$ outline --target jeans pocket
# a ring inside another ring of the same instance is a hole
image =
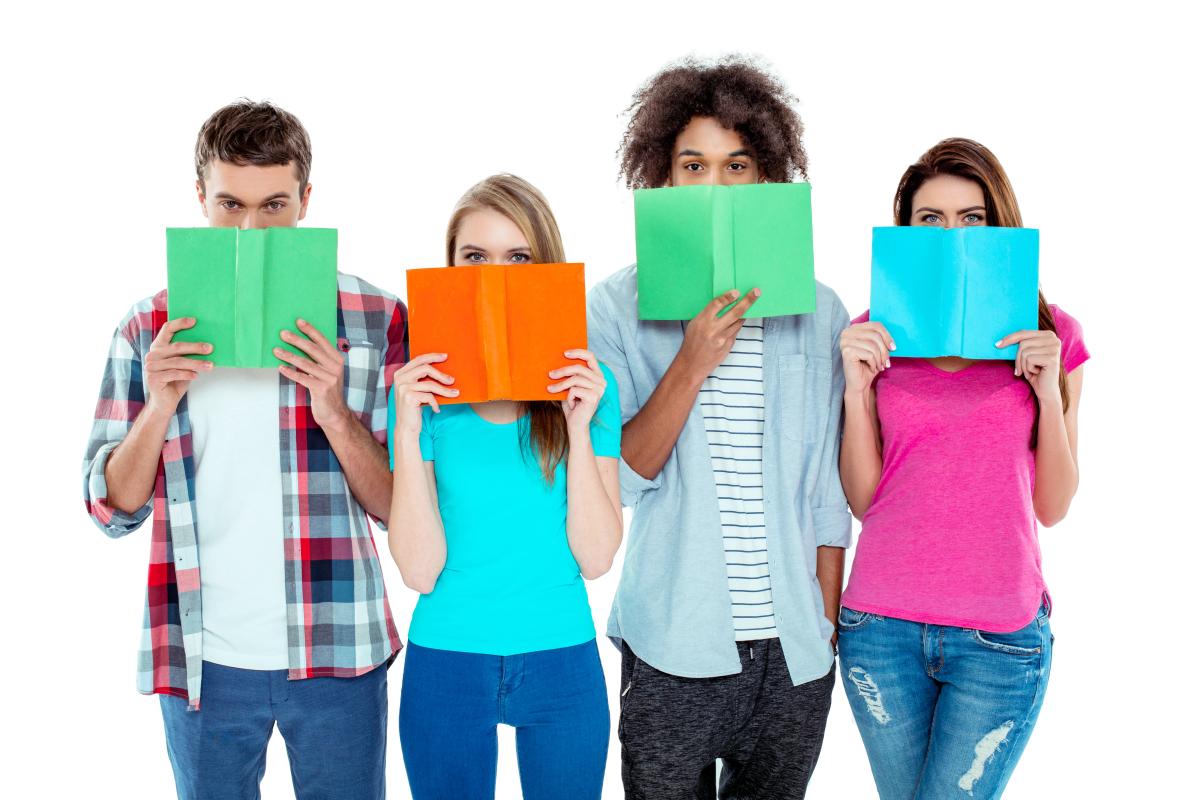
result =
[[[976,643],[987,649],[1008,654],[1026,656],[1040,654],[1043,649],[1042,627],[1036,619],[1035,621],[1026,626],[1010,633],[985,632],[978,629],[972,629],[971,634]]]
[[[838,633],[854,630],[861,628],[878,616],[842,606],[839,611],[837,622]]]

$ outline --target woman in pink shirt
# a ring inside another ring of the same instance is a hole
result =
[[[842,334],[841,349],[846,379],[844,432],[840,466],[845,495],[863,527],[839,619],[840,670],[882,799],[999,798],[1032,731],[1045,694],[1052,654],[1048,595],[1041,570],[1036,524],[1051,526],[1064,517],[1077,487],[1077,412],[1087,351],[1077,321],[1039,295],[1039,330],[1012,332],[996,345],[1020,344],[1015,361],[891,358],[892,336],[864,313]],[[906,170],[895,195],[895,225],[1022,227],[1016,198],[1003,168],[988,149],[969,139],[944,139]]]

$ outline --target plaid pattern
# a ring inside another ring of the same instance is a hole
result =
[[[306,389],[280,376],[280,459],[283,487],[285,569],[290,679],[357,676],[393,658],[401,646],[386,598],[383,577],[366,513],[353,497],[327,438],[313,419]],[[110,537],[127,535],[153,516],[147,598],[138,663],[138,691],[183,696],[197,709],[200,701],[202,624],[191,430],[184,396],[169,425],[151,500],[133,515],[108,506],[104,470],[109,456],[125,437],[145,402],[141,358],[167,319],[167,292],[162,292],[135,305],[113,335],[83,467],[84,503],[94,522]],[[338,346],[345,359],[345,401],[382,446],[386,446],[387,400],[394,372],[407,360],[407,313],[400,300],[352,276],[338,274]]]

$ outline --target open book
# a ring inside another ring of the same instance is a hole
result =
[[[995,348],[996,341],[1016,331],[1038,329],[1038,229],[995,227],[964,227],[947,229],[921,226],[876,227],[873,231],[870,318],[885,325],[896,341],[895,356],[918,357],[959,356],[971,359],[1013,359],[1018,347]]]
[[[279,338],[283,328],[297,333],[296,318],[303,318],[333,342],[337,335],[337,231],[333,229],[279,227],[245,230],[228,227],[167,229],[168,292],[168,318],[195,317],[196,325],[175,335],[175,341],[212,343],[213,353],[198,357],[211,360],[218,366],[245,367],[275,367],[282,363],[271,351],[276,346],[304,355]]]
[[[638,190],[634,192],[635,207],[639,319],[647,320],[689,320],[720,293],[736,288],[743,294],[757,287],[763,293],[748,311],[747,317],[765,317],[813,312],[815,304],[810,184],[804,183],[764,183],[728,186],[687,186]]]
[[[583,264],[576,263],[461,266],[407,270],[410,352],[414,356],[432,352],[447,353],[447,360],[435,366],[454,377],[460,394],[453,399],[439,397],[439,403],[483,402],[496,399],[529,400],[565,400],[567,392],[549,393],[546,387],[554,382],[547,373],[572,363],[564,354],[565,350],[588,347]]]

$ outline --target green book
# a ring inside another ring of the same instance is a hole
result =
[[[638,190],[634,192],[635,206],[639,318],[646,320],[690,320],[718,294],[736,288],[743,294],[757,286],[763,293],[746,314],[749,318],[809,313],[815,309],[815,293],[810,185],[806,183],[764,183],[732,186],[688,186]]]
[[[275,227],[246,230],[228,227],[167,228],[168,294],[168,318],[195,317],[196,325],[175,335],[175,341],[210,342],[214,349],[206,358],[223,367],[275,367],[282,363],[271,351],[278,346],[302,354],[282,341],[279,333],[286,328],[297,334],[296,318],[303,318],[333,342],[337,335],[337,229]]]

